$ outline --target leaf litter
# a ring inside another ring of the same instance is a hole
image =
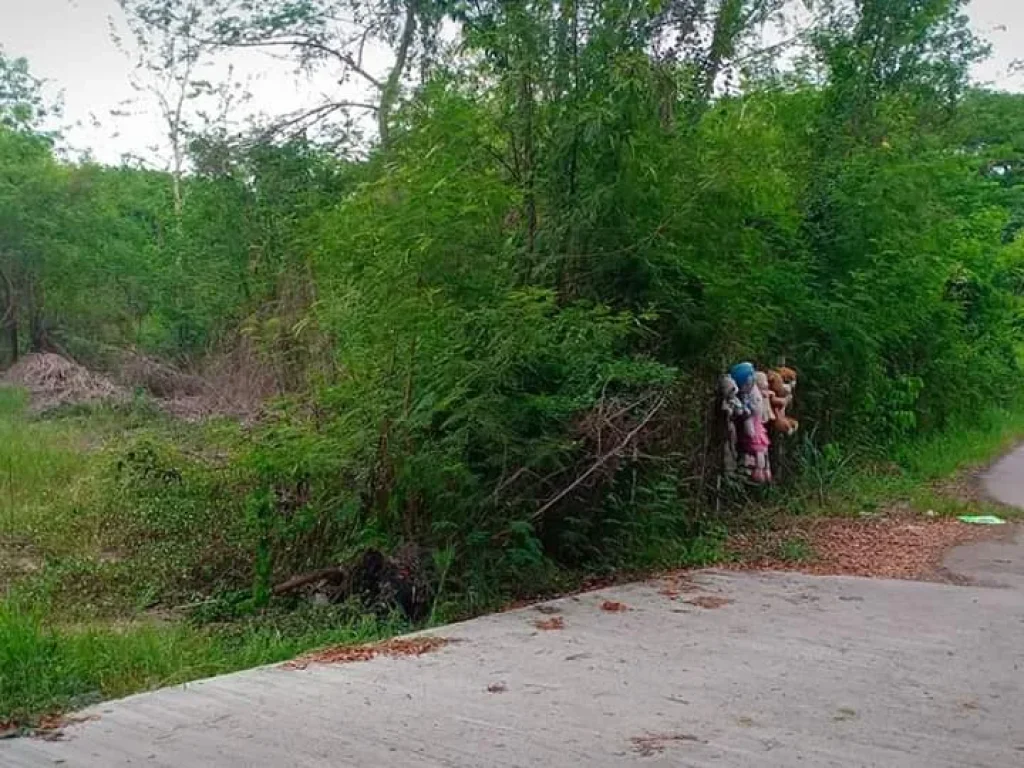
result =
[[[534,621],[534,625],[538,630],[547,631],[563,630],[565,627],[564,617],[560,616],[554,616],[548,619]]]
[[[950,580],[950,575],[943,573],[941,566],[945,554],[953,547],[976,540],[986,534],[984,529],[963,524],[955,519],[895,516],[871,520],[828,518],[798,522],[766,533],[741,534],[731,537],[728,547],[736,562],[723,567],[734,569],[797,571],[817,575],[845,575],[914,580]],[[795,560],[781,556],[785,542],[797,539],[805,542],[811,555],[807,558]]]
[[[343,664],[369,661],[378,657],[400,658],[405,657],[417,657],[436,651],[452,642],[450,639],[438,637],[420,637],[416,638],[397,638],[377,643],[338,646],[320,650],[299,657],[282,665],[286,669],[305,669],[312,664]]]

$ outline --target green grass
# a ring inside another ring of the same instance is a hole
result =
[[[142,621],[126,625],[103,625],[61,628],[37,611],[9,601],[0,604],[0,722],[28,723],[41,714],[74,709],[101,700],[292,658],[303,651],[326,645],[370,641],[395,632],[397,627],[366,617],[333,629],[314,626],[289,631],[257,621],[227,629],[200,628],[185,622]]]
[[[347,607],[288,607],[259,613],[205,604],[202,618],[194,611],[150,613],[143,598],[151,574],[131,572],[136,564],[110,551],[110,531],[103,527],[100,476],[104,466],[103,444],[165,427],[152,414],[91,409],[65,412],[59,416],[36,420],[25,415],[25,396],[19,391],[0,387],[0,723],[30,724],[41,715],[77,708],[91,702],[278,661],[324,645],[368,641],[395,634],[406,627],[398,619],[382,621]]]
[[[812,544],[803,538],[794,538],[786,539],[780,543],[778,555],[779,559],[785,562],[796,563],[803,563],[808,562],[814,559],[814,550]]]
[[[958,475],[983,467],[1018,444],[1024,437],[1024,405],[1013,410],[996,409],[980,414],[973,423],[953,426],[939,434],[908,442],[893,450],[891,458],[885,462],[865,460],[856,452],[845,452],[840,449],[817,451],[810,457],[809,470],[787,502],[791,510],[804,513],[855,516],[882,512],[898,503],[918,512],[932,511],[938,515],[985,514],[997,512],[997,506],[986,501],[963,498],[943,487],[943,483]],[[1013,510],[1001,509],[1000,514],[1015,514]]]
[[[89,544],[81,538],[80,520],[76,518],[76,510],[90,507],[89,488],[80,482],[94,459],[85,449],[87,436],[75,426],[62,422],[29,422],[23,414],[26,397],[20,391],[0,387],[0,535],[30,537],[35,545],[59,551],[84,548]]]

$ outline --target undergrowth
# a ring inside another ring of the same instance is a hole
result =
[[[241,440],[237,429],[225,425],[184,429],[148,412],[96,410],[42,419],[27,418],[21,394],[0,388],[0,464],[3,468],[0,543],[8,568],[0,569],[6,596],[0,603],[0,720],[27,725],[40,715],[77,708],[95,701],[286,659],[320,645],[374,640],[411,627],[403,617],[370,615],[354,604],[318,607],[302,601],[274,600],[261,610],[252,601],[251,580],[259,538],[245,518],[246,479],[227,461]],[[1024,410],[988,411],[973,422],[928,439],[901,443],[890,460],[883,462],[835,447],[798,453],[803,471],[795,481],[753,504],[684,516],[668,489],[647,488],[622,501],[623,513],[612,514],[610,534],[621,537],[602,557],[582,557],[580,566],[559,566],[524,542],[524,552],[504,580],[457,565],[454,549],[435,553],[442,585],[428,620],[437,624],[498,608],[513,598],[538,597],[574,589],[590,580],[644,574],[661,569],[711,565],[724,559],[729,530],[786,514],[877,514],[894,504],[945,515],[980,508],[978,502],[947,492],[944,486],[964,468],[985,463],[1024,436]],[[112,483],[128,469],[116,466],[129,454],[136,456],[131,498],[116,493]],[[804,542],[793,541],[779,555],[801,562],[813,557]]]

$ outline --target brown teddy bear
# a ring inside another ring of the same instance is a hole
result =
[[[792,398],[797,382],[797,372],[791,368],[785,367],[780,367],[776,371],[782,379],[786,389],[787,394]]]
[[[786,415],[787,408],[791,405],[796,381],[796,373],[792,369],[783,368],[768,373],[768,382],[770,393],[770,402],[773,413],[771,425],[774,431],[789,436],[795,433],[799,427],[798,421]]]

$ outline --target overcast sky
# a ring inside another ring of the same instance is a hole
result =
[[[119,16],[116,0],[0,0],[0,44],[8,55],[27,57],[35,74],[50,81],[51,92],[63,91],[66,123],[73,125],[66,133],[73,149],[90,151],[98,160],[117,163],[125,152],[152,157],[152,147],[161,143],[161,122],[149,105],[136,104],[133,115],[112,120],[110,111],[121,109],[124,102],[137,97],[130,84],[132,69],[129,59],[112,43],[109,34],[109,18]],[[1016,90],[1024,90],[1024,74],[1010,74],[1010,66],[1015,59],[1024,59],[1024,0],[972,0],[970,10],[975,29],[992,42],[996,52],[991,60],[978,67],[975,75],[981,81]],[[277,113],[315,102],[317,85],[297,79],[284,66],[253,53],[235,62],[239,71],[253,79],[253,110]]]

